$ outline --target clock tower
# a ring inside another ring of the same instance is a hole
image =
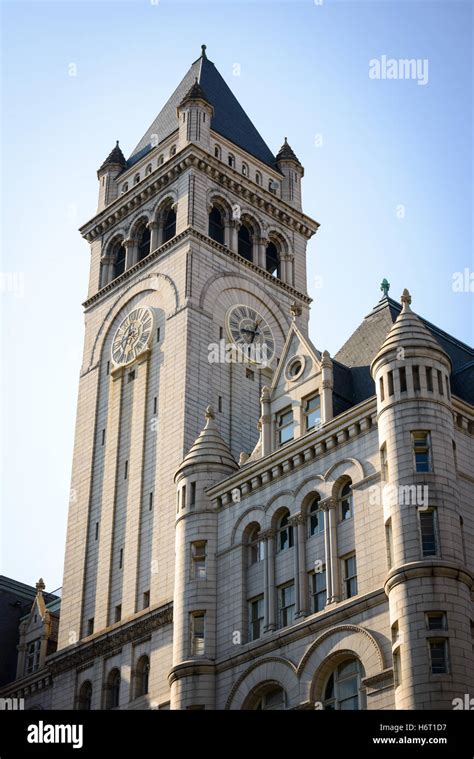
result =
[[[85,340],[80,380],[58,650],[79,648],[99,636],[122,630],[139,647],[146,619],[153,657],[162,662],[149,690],[151,699],[165,699],[173,642],[151,621],[171,606],[180,583],[175,580],[175,521],[177,511],[198,497],[191,486],[180,489],[177,503],[175,476],[200,432],[206,408],[211,431],[229,453],[224,464],[213,468],[223,478],[243,451],[250,454],[257,442],[262,387],[270,384],[290,325],[292,311],[300,332],[307,333],[309,300],[306,287],[306,244],[319,225],[302,212],[301,201],[302,165],[286,140],[276,156],[270,150],[206,54],[206,46],[127,159],[118,143],[98,170],[99,198],[97,214],[80,229],[91,248],[89,288],[85,304]],[[119,662],[122,675],[121,701],[127,699],[124,667],[135,673],[137,651]],[[104,694],[95,690],[93,708],[105,708]]]

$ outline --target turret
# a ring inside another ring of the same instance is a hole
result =
[[[288,143],[286,138],[276,157],[276,163],[283,175],[283,179],[281,183],[281,196],[284,201],[298,210],[302,210],[301,180],[304,175],[304,168]]]
[[[454,433],[449,381],[451,365],[447,354],[410,307],[411,298],[406,289],[401,297],[403,308],[370,366],[376,386],[383,511],[387,544],[388,568],[385,589],[389,599],[396,709],[449,709],[453,698],[468,692],[469,668],[472,664],[470,620],[470,592],[472,577],[467,568],[464,554],[453,448]]]
[[[175,549],[175,581],[174,602],[173,667],[169,677],[171,688],[171,709],[202,708],[215,709],[215,702],[216,614],[217,580],[216,575],[217,531],[217,514],[212,508],[205,490],[237,470],[238,466],[218,429],[212,407],[206,409],[206,425],[183,460],[175,475],[177,498]]]
[[[190,143],[195,143],[208,152],[210,148],[210,126],[214,110],[201,86],[196,78],[194,83],[177,108],[177,114],[179,126],[179,149],[183,148]]]
[[[99,189],[98,212],[102,210],[118,197],[118,185],[116,181],[117,176],[121,173],[126,166],[126,160],[119,146],[119,141],[117,140],[116,145],[98,170],[97,173],[100,185]]]

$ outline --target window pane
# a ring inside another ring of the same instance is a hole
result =
[[[446,641],[430,642],[431,666],[432,674],[442,674],[447,672],[446,653]]]
[[[436,539],[434,521],[434,511],[427,512],[420,512],[421,542],[422,540],[422,552],[424,557],[436,554],[437,550],[436,543]]]

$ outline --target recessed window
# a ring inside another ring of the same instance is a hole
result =
[[[177,151],[177,149],[176,145],[173,145],[170,149],[169,156],[170,154],[170,158],[171,157],[175,155]]]
[[[381,473],[384,481],[388,482],[389,478],[389,469],[388,464],[387,447],[385,442],[380,449]]]
[[[149,693],[149,679],[150,665],[148,655],[144,655],[139,658],[136,666],[135,683],[135,697],[138,698]]]
[[[105,429],[103,429],[101,435],[101,445],[104,446],[106,437],[106,433]]]
[[[110,371],[110,361],[107,361],[106,370],[106,375],[109,375]]]
[[[149,495],[149,510],[150,512],[153,508],[153,492],[150,492]]]
[[[443,378],[442,372],[439,370],[437,370],[438,384],[438,391],[440,395],[444,395]]]
[[[259,639],[263,635],[264,615],[264,596],[262,595],[254,599],[249,602],[249,637],[250,641]]]
[[[148,164],[146,168],[146,175],[150,175],[152,172],[152,164]]]
[[[294,381],[300,377],[303,371],[304,367],[304,360],[299,357],[293,357],[287,364],[285,373],[286,377],[289,381]]]
[[[129,187],[129,186],[127,182],[123,184],[121,192],[124,193],[128,191]]]
[[[360,699],[360,682],[362,674],[360,663],[357,659],[349,659],[338,665],[330,676],[327,682],[324,693],[324,710],[358,710],[361,708]]]
[[[318,495],[313,502],[310,507],[309,512],[309,535],[311,536],[323,533],[325,525],[325,518],[323,509],[320,508],[320,496]]]
[[[87,626],[87,635],[92,635],[94,631],[94,618],[90,618],[88,621]]]
[[[128,383],[129,383],[135,380],[135,370],[133,370],[128,373]]]
[[[124,466],[124,479],[127,479],[128,477],[128,460],[126,460]]]
[[[287,511],[281,518],[279,522],[278,529],[278,550],[281,551],[287,550],[289,548],[293,547],[294,543],[294,533],[293,526],[289,522],[289,514]]]
[[[95,527],[95,540],[97,540],[99,536],[99,522],[96,522]]]
[[[195,612],[190,615],[191,656],[203,656],[205,652],[205,612]]]
[[[414,431],[412,434],[412,444],[414,457],[415,469],[416,472],[427,472],[431,471],[430,440],[429,432],[423,431]]]
[[[322,571],[310,573],[311,580],[310,589],[312,604],[312,609],[313,613],[321,611],[325,608],[327,599],[326,574],[325,566]]]
[[[136,174],[133,181],[134,185],[137,185],[140,181],[140,174]]]
[[[432,368],[430,367],[426,367],[426,372],[427,390],[431,392],[433,392],[433,385]]]
[[[434,630],[446,630],[447,628],[446,616],[445,612],[428,612],[425,614],[426,624],[427,630],[431,631]]]
[[[437,555],[438,551],[437,538],[436,509],[429,509],[424,511],[419,511],[420,526],[421,540],[422,556],[427,557]]]
[[[181,490],[181,507],[182,509],[186,507],[186,485],[184,485]]]
[[[255,179],[257,185],[262,185],[262,176],[260,172],[256,172]]]
[[[304,408],[305,428],[307,432],[320,426],[321,420],[321,410],[320,395],[317,394],[304,401]]]
[[[406,392],[407,390],[406,373],[406,368],[403,367],[399,369],[400,391],[402,392]]]
[[[380,401],[383,402],[385,398],[384,389],[384,384],[383,377],[380,377],[379,381],[380,397]]]
[[[283,628],[293,624],[294,620],[295,600],[294,583],[290,583],[283,586],[278,589],[279,607],[279,627]]]
[[[264,560],[265,556],[264,547],[264,542],[260,535],[260,529],[257,525],[250,534],[249,539],[249,563],[254,564]]]
[[[391,519],[388,519],[385,525],[386,540],[387,560],[389,570],[393,564],[393,538],[392,523]]]
[[[235,159],[234,155],[229,153],[228,156],[228,163],[229,167],[234,168],[235,166]]]
[[[201,580],[206,578],[206,553],[207,541],[197,541],[191,543],[191,554],[192,578]]]
[[[122,612],[122,608],[121,604],[117,604],[115,608],[115,612],[114,619],[115,623],[119,622],[121,620]]]
[[[220,160],[221,158],[221,150],[219,146],[217,145],[215,145],[214,150],[214,157]]]
[[[221,413],[222,411],[222,396],[218,396],[218,412]]]
[[[354,553],[343,561],[344,570],[344,582],[345,598],[350,598],[358,594],[357,576],[356,557]]]
[[[446,639],[429,639],[428,641],[429,647],[431,671],[432,674],[448,674],[448,643]]]
[[[40,637],[28,644],[25,666],[26,675],[32,673],[39,669],[40,659],[41,641]]]
[[[419,368],[418,366],[414,366],[412,367],[412,371],[413,383],[414,391],[420,391],[421,386],[420,385],[420,377]]]
[[[255,710],[269,710],[281,711],[286,709],[286,695],[284,690],[277,686],[271,686],[261,695],[253,708]]]
[[[157,399],[156,395],[153,399],[153,414],[156,415],[157,411]]]
[[[143,609],[145,609],[149,607],[150,605],[150,591],[148,590],[143,593]]]
[[[87,711],[91,710],[92,694],[92,685],[89,681],[85,681],[81,686],[79,692],[77,709],[83,711]]]
[[[192,510],[195,506],[196,500],[196,483],[194,480],[192,483],[191,481],[190,494],[190,507]]]
[[[353,515],[353,501],[352,484],[350,480],[342,486],[339,497],[339,508],[340,520],[344,521],[351,518]]]
[[[123,548],[121,548],[119,552],[119,569],[122,569],[123,567]]]
[[[108,675],[106,686],[106,709],[112,709],[118,707],[120,702],[120,687],[121,681],[119,669],[115,668]]]
[[[241,171],[244,176],[248,177],[249,173],[248,165],[246,163],[242,163]]]
[[[388,393],[389,396],[393,396],[394,394],[393,371],[388,371],[387,373]]]
[[[214,205],[209,214],[208,234],[210,238],[222,245],[224,244],[225,233],[224,220],[221,210]]]
[[[162,153],[159,157],[157,162],[158,166],[159,166],[163,165],[164,161],[164,156]]]
[[[293,411],[290,407],[277,415],[277,426],[278,446],[281,446],[293,440],[294,436],[294,422]]]
[[[245,375],[246,378],[252,381],[254,381],[255,375],[254,371],[248,368],[246,368]]]

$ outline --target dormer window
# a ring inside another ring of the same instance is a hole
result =
[[[288,408],[277,415],[277,425],[278,445],[279,447],[294,439],[294,424],[293,409]]]
[[[30,674],[38,670],[40,663],[40,659],[41,639],[39,638],[28,644],[27,656],[26,659],[25,674]]]
[[[316,394],[305,400],[304,403],[305,431],[309,431],[315,429],[320,426],[321,420],[321,412],[320,395]]]

